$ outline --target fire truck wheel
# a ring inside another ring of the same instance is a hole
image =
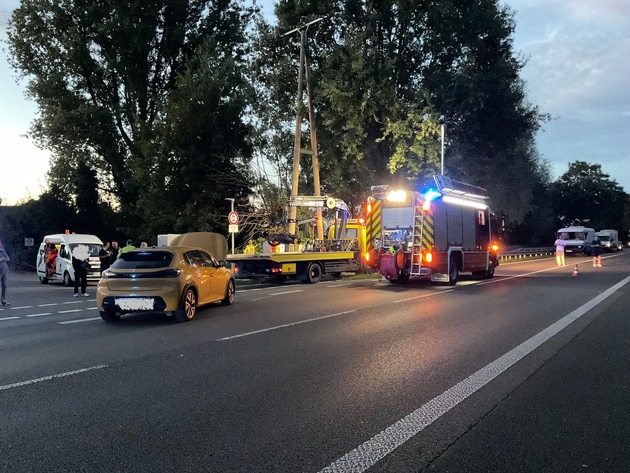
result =
[[[402,274],[398,275],[397,279],[393,280],[392,282],[400,284],[405,284],[409,282],[410,276],[407,274]]]
[[[317,283],[321,280],[322,274],[322,267],[317,263],[313,262],[309,264],[307,272],[307,282],[313,284]]]
[[[457,283],[459,276],[459,269],[457,264],[455,260],[451,260],[449,268],[449,278],[448,285],[454,285]]]

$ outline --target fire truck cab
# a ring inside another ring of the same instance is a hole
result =
[[[364,255],[366,262],[391,282],[405,283],[411,278],[424,278],[453,285],[458,281],[460,273],[471,273],[475,276],[487,278],[493,277],[495,269],[499,264],[494,217],[486,202],[487,198],[485,189],[457,181],[442,175],[433,176],[434,186],[424,193],[391,189],[387,186],[372,186],[372,194],[368,200],[366,224],[366,251]]]

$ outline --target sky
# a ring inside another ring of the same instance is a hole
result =
[[[630,2],[626,0],[503,0],[515,13],[514,51],[528,60],[521,74],[526,83],[527,100],[552,117],[551,121],[544,124],[536,139],[538,153],[551,164],[552,179],[558,179],[568,168],[568,164],[578,160],[601,165],[603,171],[630,193],[630,43]],[[7,22],[14,8],[19,7],[19,0],[0,0],[0,140],[2,144],[0,172],[0,197],[3,205],[13,205],[37,196],[45,189],[50,153],[37,148],[26,136],[38,110],[35,104],[24,96],[25,82],[16,82],[17,73],[8,65],[6,38]],[[273,2],[269,0],[256,0],[268,21],[273,21]],[[445,149],[445,165],[448,169],[448,149]]]

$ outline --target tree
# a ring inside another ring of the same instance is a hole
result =
[[[61,188],[69,186],[64,170],[75,169],[81,160],[98,174],[100,194],[118,202],[129,227],[139,226],[147,216],[147,210],[162,223],[161,229],[187,228],[201,221],[212,228],[217,221],[199,216],[199,202],[214,206],[216,213],[225,208],[224,194],[236,182],[241,183],[234,192],[242,194],[247,179],[243,165],[249,158],[250,150],[244,145],[248,129],[243,124],[245,104],[242,98],[246,85],[239,72],[245,66],[247,55],[245,32],[253,11],[236,0],[113,0],[106,2],[87,0],[24,0],[12,15],[7,32],[12,66],[28,79],[27,94],[38,103],[39,112],[31,132],[41,146],[52,150],[54,162],[50,178]],[[173,214],[171,205],[160,206],[163,187],[171,197],[178,191],[176,204],[186,203],[180,214]],[[200,182],[192,188],[181,182],[194,176]],[[225,134],[226,138],[221,145],[212,141]],[[139,203],[154,203],[159,202],[146,210]],[[175,124],[175,118],[187,119],[185,123]],[[235,137],[233,144],[227,147],[227,139]]]
[[[270,72],[262,77],[272,91],[269,95],[276,113],[288,116],[294,96],[285,92],[295,90],[296,37],[281,37],[282,33],[319,16],[329,17],[309,30],[309,60],[311,65],[322,178],[328,190],[355,204],[372,184],[391,183],[421,188],[431,174],[439,173],[439,115],[447,116],[447,147],[446,174],[487,188],[497,209],[516,222],[522,220],[532,199],[532,189],[544,179],[544,163],[534,150],[534,134],[545,117],[525,100],[524,86],[518,75],[524,64],[512,51],[513,13],[493,0],[402,2],[382,2],[374,0],[345,2],[331,0],[302,2],[280,1],[276,8],[278,26],[261,28],[261,44],[271,59],[261,70]],[[271,73],[271,60],[279,71]]]
[[[553,203],[562,225],[585,225],[597,229],[609,228],[616,229],[623,224],[626,209],[627,195],[614,179],[602,172],[601,165],[588,163],[583,161],[576,161],[569,164],[568,170],[553,185]]]

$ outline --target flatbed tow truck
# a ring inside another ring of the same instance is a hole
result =
[[[342,218],[339,227],[339,238],[309,241],[300,251],[272,252],[257,254],[243,254],[227,255],[227,261],[232,264],[236,279],[251,279],[270,278],[272,282],[282,283],[289,278],[296,279],[306,283],[318,283],[326,274],[338,279],[343,272],[359,272],[362,268],[362,253],[357,238],[345,238],[345,228],[349,211],[344,201],[325,196],[293,196],[289,202],[289,206],[318,207],[324,207],[341,210]],[[295,246],[296,236],[286,234],[279,238],[270,237],[270,245],[273,250],[283,243]]]

